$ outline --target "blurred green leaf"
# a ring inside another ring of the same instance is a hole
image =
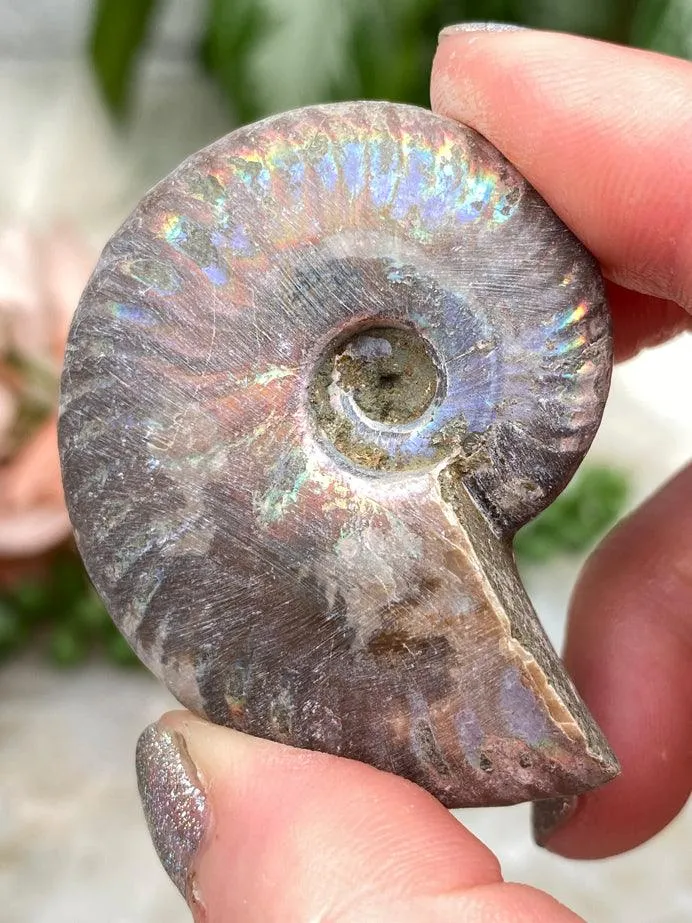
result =
[[[91,638],[98,638],[106,635],[113,624],[107,611],[95,591],[91,590],[77,601],[72,610],[72,623],[79,630]]]
[[[146,39],[159,0],[96,0],[89,45],[90,55],[99,87],[110,110],[117,117],[122,119],[127,113],[130,102],[134,72],[138,56]]]
[[[58,625],[51,631],[48,648],[51,658],[56,665],[65,667],[74,666],[82,662],[87,658],[89,651],[88,643],[76,632],[68,626]]]
[[[650,47],[655,41],[656,35],[668,13],[671,5],[670,0],[639,0],[635,8],[629,31],[629,39],[640,47]]]
[[[548,4],[535,0],[341,0],[326,25],[335,29],[329,40],[340,42],[338,54],[315,54],[315,36],[321,34],[315,18],[323,13],[273,0],[207,0],[204,34],[200,47],[201,62],[221,91],[238,123],[247,123],[279,109],[312,102],[363,98],[399,101],[428,106],[429,71],[441,27],[458,22],[490,20],[571,31],[689,57],[692,12],[686,0],[585,0],[577,5],[565,1]],[[99,86],[112,112],[122,118],[128,110],[135,67],[155,14],[158,0],[96,0],[90,48]],[[267,82],[266,57],[269,47],[280,61],[283,35],[293,50],[287,57],[293,70],[303,67],[306,75],[296,81],[278,67]],[[267,36],[277,36],[267,45]]]
[[[680,2],[680,0],[638,0],[626,39],[633,45],[689,59],[692,45],[689,40],[690,30],[692,30],[692,10],[688,2]]]
[[[27,640],[27,632],[19,614],[5,601],[0,601],[0,661],[4,659],[11,654],[15,653]]]
[[[353,13],[346,40],[351,68],[345,79],[330,89],[332,99],[386,99],[425,106],[429,106],[429,76],[439,32],[444,26],[463,21],[490,19],[508,22],[517,21],[516,4],[513,0],[452,0],[373,0],[367,3],[352,0]]]
[[[11,589],[7,594],[6,604],[12,608],[25,622],[37,620],[41,617],[48,603],[48,587],[43,583],[36,580],[24,580]]]
[[[629,491],[628,480],[622,472],[605,467],[592,467],[584,470],[556,501],[535,520],[527,525],[516,535],[514,545],[517,556],[526,562],[541,563],[560,553],[583,553],[593,546],[600,537],[617,521],[624,511]]]
[[[118,665],[128,667],[141,665],[141,663],[132,649],[122,635],[114,629],[113,635],[105,643],[105,651],[110,660]]]
[[[0,663],[31,643],[44,653],[52,662],[62,667],[78,666],[92,654],[99,654],[118,664],[130,666],[140,662],[119,633],[100,598],[91,584],[81,561],[73,549],[64,549],[55,556],[48,572],[39,577],[22,581],[0,594]]]
[[[263,114],[252,75],[251,60],[255,46],[271,27],[271,19],[260,0],[209,0],[207,30],[202,42],[200,53],[203,65],[216,79],[238,122],[242,124],[255,120]]]
[[[76,555],[61,555],[54,563],[51,573],[51,593],[53,605],[60,605],[66,608],[72,607],[84,596],[89,584],[81,562]]]

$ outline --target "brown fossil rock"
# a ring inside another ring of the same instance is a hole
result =
[[[571,478],[597,430],[608,389],[612,360],[609,316],[598,267],[582,246],[506,160],[476,133],[422,110],[383,102],[307,108],[240,129],[189,159],[148,195],[106,248],[79,306],[69,340],[62,389],[60,444],[69,511],[87,568],[116,622],[142,658],[186,706],[214,721],[279,741],[357,758],[417,781],[449,806],[500,804],[576,793],[605,782],[617,772],[617,762],[550,647],[517,575],[511,548],[514,531],[548,504]]]

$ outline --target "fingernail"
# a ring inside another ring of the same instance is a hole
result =
[[[180,733],[152,724],[141,734],[136,746],[136,768],[139,790],[145,817],[156,852],[167,874],[191,905],[199,902],[191,870],[196,856],[210,825],[210,811],[207,799],[183,737]]]
[[[526,27],[521,26],[509,23],[487,22],[465,22],[444,27],[439,34],[439,40],[461,33],[488,32],[504,32],[525,31]]]
[[[534,803],[532,813],[533,837],[538,846],[546,848],[555,833],[563,827],[574,815],[578,806],[578,799],[575,795],[571,797],[547,799]]]

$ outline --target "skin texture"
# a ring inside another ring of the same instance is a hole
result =
[[[521,32],[456,34],[442,40],[432,69],[432,107],[481,131],[519,168],[599,260],[611,285],[617,353],[622,359],[689,327],[692,304],[692,172],[692,66],[679,61],[566,36]],[[294,750],[206,724],[183,712],[164,717],[164,725],[181,733],[207,794],[213,819],[193,867],[196,919],[209,921],[432,921],[565,923],[579,919],[545,895],[523,886],[503,884],[497,860],[429,795],[407,781],[340,758]],[[692,776],[692,673],[689,669],[692,640],[692,470],[686,470],[613,531],[587,565],[574,596],[565,658],[576,684],[622,760],[622,776],[602,790],[582,797],[572,815],[546,845],[574,859],[612,855],[640,844],[665,826],[686,803]]]
[[[504,35],[458,37],[442,40],[433,67],[431,94],[434,109],[470,125],[487,137],[512,161],[599,259],[609,283],[617,355],[624,358],[692,326],[692,222],[689,211],[692,181],[688,166],[692,148],[692,68],[687,62],[568,36],[524,32]],[[692,771],[692,679],[690,675],[690,541],[692,525],[689,496],[692,474],[687,470],[607,538],[585,570],[574,597],[565,660],[572,676],[621,760],[623,775],[608,787],[581,800],[569,822],[551,839],[550,848],[575,858],[597,858],[630,849],[652,836],[676,815],[689,796]]]

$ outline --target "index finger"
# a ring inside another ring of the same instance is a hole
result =
[[[691,326],[688,311],[692,311],[692,135],[692,64],[673,58],[572,36],[526,30],[513,32],[453,32],[441,38],[433,66],[431,96],[434,110],[470,125],[491,141],[526,177],[598,259],[610,284],[617,345],[621,354],[632,353],[631,342],[622,347],[622,326],[627,323],[627,338],[642,344]],[[645,294],[630,297],[621,287]]]
[[[598,258],[610,279],[615,323],[627,321],[630,343],[639,342],[646,332],[671,333],[678,317],[689,321],[692,298],[692,219],[689,212],[692,188],[692,66],[673,59],[561,35],[521,32],[451,36],[441,42],[434,68],[432,95],[437,110],[472,125],[505,153]],[[540,832],[542,841],[566,855],[588,857],[611,855],[642,843],[671,820],[688,798],[690,789],[689,552],[691,471],[687,471],[614,532],[587,567],[576,591],[566,656],[572,675],[621,759],[623,775],[609,787],[581,798],[575,815],[553,818],[559,824]]]

